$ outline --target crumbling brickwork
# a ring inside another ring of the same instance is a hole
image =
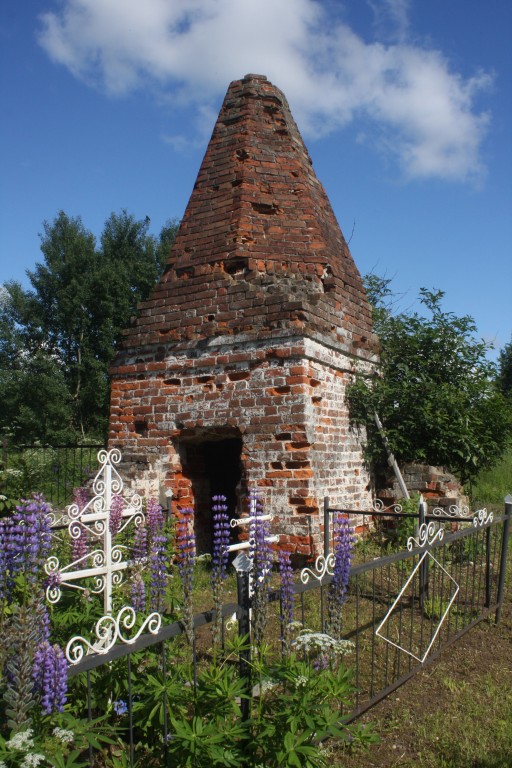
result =
[[[319,507],[327,494],[334,503],[362,509],[370,506],[369,480],[362,461],[360,436],[350,429],[344,394],[354,368],[370,368],[376,356],[370,310],[357,269],[282,93],[262,76],[249,75],[229,87],[163,277],[148,301],[144,302],[113,367],[110,443],[121,448],[135,485],[146,494],[168,487],[176,507],[196,507],[196,529],[202,548],[208,548],[211,531],[208,508],[211,494],[226,493],[232,513],[240,513],[240,498],[248,487],[260,489],[266,506],[275,516],[274,527],[284,545],[303,555],[314,555],[321,546]]]
[[[408,490],[411,494],[418,493],[422,495],[427,504],[430,512],[434,508],[447,509],[452,506],[456,506],[460,508],[469,507],[469,499],[457,478],[443,468],[420,464],[406,464],[401,467],[401,472]],[[386,506],[394,504],[403,497],[396,479],[390,470],[386,469],[384,476],[377,479],[379,486],[376,490],[379,497]]]

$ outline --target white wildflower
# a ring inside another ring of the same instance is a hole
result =
[[[28,753],[21,764],[21,768],[36,768],[41,762],[45,761],[45,756],[37,753]]]
[[[277,687],[277,683],[276,682],[269,679],[266,679],[262,681],[261,688],[261,694],[263,694]]]
[[[58,727],[53,729],[53,735],[60,740],[63,744],[71,744],[74,740],[74,732]]]
[[[307,653],[313,650],[325,653],[332,653],[342,655],[350,651],[354,648],[354,644],[350,641],[346,640],[338,640],[324,633],[312,632],[308,630],[302,633],[292,642],[292,646]]]
[[[27,729],[16,733],[7,743],[6,741],[6,746],[11,749],[15,749],[23,751],[32,747],[33,747],[34,743],[32,738],[33,730],[31,729]]]
[[[22,470],[12,468],[8,468],[4,471],[12,477],[18,478],[22,477],[23,473]]]
[[[295,681],[295,684],[296,688],[302,688],[306,686],[308,682],[308,678],[304,675],[298,675]]]

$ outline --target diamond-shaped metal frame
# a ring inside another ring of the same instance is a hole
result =
[[[386,615],[374,633],[386,642],[411,656],[421,663],[425,661],[434,643],[458,593],[460,588],[459,584],[455,580],[431,553],[427,548],[423,553],[418,562],[389,609]],[[409,585],[427,557],[437,564],[441,570],[445,573],[456,588],[443,614],[440,619],[436,629],[425,652],[421,657],[404,647],[384,636],[381,632],[386,623],[399,603],[402,597]],[[437,538],[442,539],[444,534],[443,528],[435,530],[431,524],[422,526],[420,530],[419,540],[419,546],[429,546]],[[408,549],[411,550],[414,544],[418,544],[416,540],[410,539],[408,543]]]

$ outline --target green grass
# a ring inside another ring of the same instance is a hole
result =
[[[481,473],[474,482],[470,492],[474,506],[485,506],[489,507],[496,506],[502,509],[505,496],[512,494],[512,445],[496,466],[490,470]]]

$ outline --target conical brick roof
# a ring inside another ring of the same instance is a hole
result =
[[[325,192],[317,178],[308,153],[282,92],[261,75],[248,75],[229,86],[162,279],[147,302],[142,303],[136,325],[127,332],[125,348],[165,342],[179,345],[229,335],[242,334],[262,338],[283,331],[337,340],[350,352],[372,351],[371,314],[360,277]]]

